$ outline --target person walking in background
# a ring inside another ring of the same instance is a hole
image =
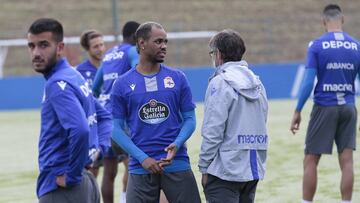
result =
[[[118,78],[114,84],[111,95],[111,100],[114,130],[112,136],[115,142],[130,154],[129,169],[129,176],[127,192],[127,202],[151,202],[158,203],[161,188],[170,202],[201,202],[196,182],[190,164],[185,143],[194,131],[196,125],[195,112],[195,105],[192,100],[192,95],[186,77],[181,71],[170,68],[163,64],[166,54],[168,41],[166,32],[160,24],[153,22],[148,22],[141,25],[137,30],[135,36],[140,59],[137,66]],[[124,125],[128,126],[129,135],[124,134]]]
[[[93,81],[95,77],[97,71],[101,64],[102,58],[105,52],[106,47],[105,46],[102,34],[96,30],[85,30],[81,35],[80,39],[80,43],[83,49],[87,52],[88,58],[89,59],[84,60],[81,64],[77,65],[76,68],[81,74],[89,84],[90,88],[92,88]]]
[[[40,203],[85,202],[100,202],[100,197],[95,178],[85,170],[86,165],[89,164],[89,152],[91,140],[97,141],[96,108],[91,92],[83,78],[77,71],[72,68],[63,56],[64,47],[63,36],[63,27],[57,20],[45,18],[41,18],[32,23],[28,31],[27,40],[32,63],[35,71],[43,74],[46,80],[41,111],[41,128],[39,144],[39,166],[40,172],[37,183],[37,194]]]
[[[129,21],[124,24],[122,32],[123,36],[123,42],[107,51],[102,61],[100,68],[97,73],[92,87],[94,95],[99,97],[99,102],[111,113],[110,99],[110,95],[113,84],[116,79],[137,64],[138,60],[138,56],[135,45],[135,40],[134,36],[136,31],[140,24],[134,21]],[[108,149],[103,158],[104,172],[101,189],[104,203],[112,203],[114,200],[114,184],[118,169],[118,161],[123,161],[125,169],[122,181],[122,185],[121,202],[125,202],[128,174],[128,161],[127,154],[119,147],[112,143],[112,147]]]
[[[344,19],[341,9],[338,5],[330,4],[325,7],[323,11],[323,24],[325,27],[326,33],[314,40],[309,44],[305,74],[296,108],[291,123],[290,129],[294,135],[299,129],[301,121],[301,111],[312,90],[315,77],[317,77],[317,82],[314,91],[314,102],[307,131],[305,142],[305,150],[303,184],[303,203],[311,203],[314,197],[317,185],[317,167],[322,154],[331,154],[334,141],[336,143],[341,173],[340,189],[341,193],[342,203],[351,203],[354,180],[353,163],[353,152],[356,146],[356,131],[357,111],[355,105],[355,86],[354,82],[360,69],[360,45],[358,41],[342,30]]]
[[[268,103],[265,89],[258,77],[249,69],[246,61],[242,60],[243,55],[246,49],[243,41],[239,34],[235,31],[228,29],[217,33],[210,41],[209,45],[210,49],[209,53],[215,68],[215,73],[210,79],[205,98],[204,107],[204,119],[201,133],[203,138],[200,152],[198,165],[202,176],[202,183],[207,202],[212,203],[220,202],[235,203],[247,203],[254,202],[257,182],[265,177],[266,163],[268,140],[267,129],[266,125],[268,110]]]

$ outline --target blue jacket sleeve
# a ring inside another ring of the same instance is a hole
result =
[[[149,156],[145,153],[135,145],[128,135],[126,135],[124,131],[125,121],[122,119],[113,119],[113,126],[112,139],[123,149],[129,154],[136,159],[141,163]]]
[[[81,181],[82,173],[88,159],[89,141],[89,137],[90,131],[85,113],[79,101],[70,85],[67,85],[64,90],[60,90],[56,85],[50,90],[52,92],[52,96],[49,99],[52,106],[57,115],[59,121],[61,125],[67,133],[69,145],[68,146],[69,152],[70,150],[69,164],[65,173],[65,177],[66,185],[69,186],[76,185]]]
[[[303,81],[302,82],[299,93],[298,104],[297,102],[296,111],[300,113],[305,103],[309,97],[313,88],[314,82],[314,80],[316,76],[316,69],[312,68],[306,68]]]
[[[98,101],[94,99],[95,100],[95,104],[97,116],[98,128],[98,140],[102,155],[103,155],[103,151],[104,153],[106,149],[111,146],[111,141],[110,143],[112,128],[112,117],[110,113],[106,110],[105,109]]]
[[[136,46],[131,46],[133,47],[129,48],[128,52],[128,56],[129,62],[131,66],[131,68],[135,68],[139,61],[139,55],[136,49]]]
[[[92,91],[95,97],[99,97],[99,96],[101,92],[101,88],[103,84],[103,69],[102,65],[101,65],[96,74],[94,78],[92,89]]]
[[[196,125],[196,120],[195,111],[193,110],[194,111],[182,112],[181,114],[183,118],[183,124],[179,134],[174,142],[178,149],[181,147],[192,134],[194,132]]]

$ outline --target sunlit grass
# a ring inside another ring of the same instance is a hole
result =
[[[287,203],[300,202],[301,198],[301,193],[303,150],[306,129],[312,102],[308,102],[302,114],[302,123],[300,131],[296,135],[292,135],[289,130],[290,123],[295,103],[293,100],[271,100],[270,105],[268,124],[268,128],[270,139],[268,158],[267,171],[264,181],[259,182],[256,195],[256,202],[273,203]],[[37,202],[35,192],[36,178],[38,173],[37,164],[37,145],[40,126],[39,121],[39,110],[31,111],[18,111],[0,112],[0,141],[1,145],[0,150],[0,203],[11,202],[25,202]],[[339,184],[340,174],[336,152],[335,148],[332,156],[323,156],[320,162],[318,176],[318,186],[315,198],[315,202],[335,203],[340,202]],[[196,110],[197,120],[197,127],[194,134],[187,143],[192,167],[197,181],[202,199],[205,200],[200,183],[201,175],[198,171],[197,164],[201,141],[201,126],[203,118],[203,105],[199,103]],[[360,202],[360,158],[357,150],[354,154],[355,181],[353,198],[353,202]],[[118,202],[121,189],[121,178],[123,170],[123,165],[119,164],[119,176],[116,181],[116,198],[115,202]],[[98,179],[100,184],[101,177],[101,173]]]

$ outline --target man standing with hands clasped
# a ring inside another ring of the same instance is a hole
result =
[[[137,30],[135,36],[140,57],[139,64],[116,80],[112,89],[111,100],[114,123],[113,139],[130,154],[129,167],[129,175],[127,193],[127,202],[159,202],[160,189],[163,190],[169,202],[190,202],[195,203],[200,202],[198,188],[190,164],[185,143],[194,131],[196,125],[195,120],[194,104],[192,100],[192,95],[185,75],[181,72],[163,65],[167,49],[167,34],[160,24],[153,22],[148,22],[141,25]],[[126,122],[129,130],[129,137],[125,134],[123,130]]]

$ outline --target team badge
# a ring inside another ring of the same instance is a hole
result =
[[[172,88],[176,85],[175,84],[173,80],[172,77],[168,76],[164,78],[164,87],[167,88]]]
[[[154,99],[151,99],[150,101],[142,106],[141,107],[138,113],[139,118],[144,122],[150,124],[158,124],[164,121],[169,117],[170,111],[169,107],[165,104]]]

